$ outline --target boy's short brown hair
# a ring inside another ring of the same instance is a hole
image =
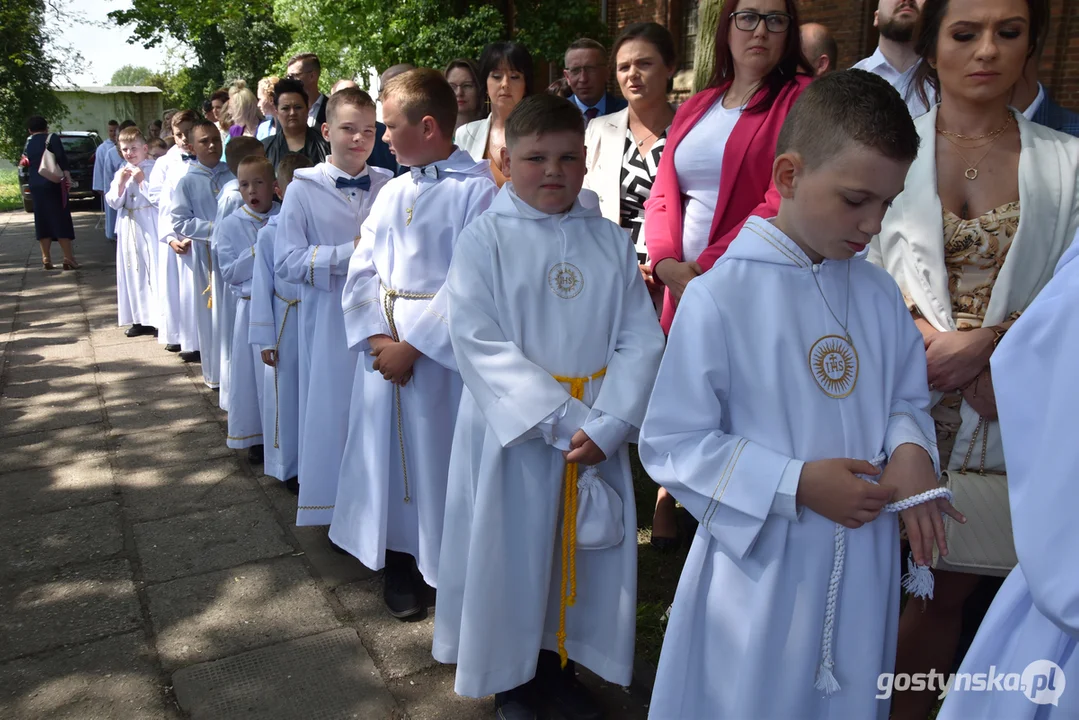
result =
[[[236,171],[234,174],[238,176],[240,169],[255,169],[263,173],[271,183],[276,179],[274,169],[272,164],[265,156],[253,155],[250,154],[237,163]]]
[[[581,135],[583,141],[585,130],[583,115],[577,106],[569,100],[552,94],[542,93],[524,98],[509,115],[505,123],[506,147],[512,147],[518,139],[534,135],[542,135],[555,132],[573,132]]]
[[[309,157],[301,153],[288,153],[279,161],[276,172],[276,177],[279,187],[283,189],[287,185],[292,181],[295,170],[305,168],[313,167],[313,164]]]
[[[344,88],[331,96],[326,102],[326,123],[332,124],[340,107],[345,106],[351,106],[360,109],[368,109],[375,110],[375,103],[368,94],[359,88]]]
[[[137,142],[145,144],[146,140],[139,128],[134,126],[130,126],[120,131],[117,140],[118,143],[130,143]]]
[[[231,140],[228,144],[226,154],[226,162],[232,175],[237,175],[239,166],[242,161],[254,155],[259,155],[265,158],[265,149],[261,142],[255,138],[250,136],[240,136]]]
[[[387,82],[382,92],[382,97],[394,97],[400,110],[405,116],[410,124],[416,125],[426,116],[432,116],[445,138],[452,139],[456,127],[457,111],[456,97],[442,73],[428,68],[419,68],[407,71],[394,77]]]
[[[169,150],[170,144],[163,139],[159,137],[160,138],[153,138],[147,142],[148,146],[152,149],[157,149],[165,151]]]
[[[182,110],[173,114],[170,120],[170,127],[174,129],[181,125],[192,125],[200,120],[197,113],[193,110]]]

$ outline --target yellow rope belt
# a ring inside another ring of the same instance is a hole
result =
[[[566,639],[566,617],[567,607],[575,605],[576,597],[576,525],[578,496],[577,487],[579,467],[577,463],[566,463],[564,473],[564,488],[561,556],[561,584],[559,614],[558,647],[562,667],[566,667],[568,656],[565,645]],[[574,377],[553,376],[556,381],[570,385],[570,394],[574,399],[583,400],[586,383],[603,377],[607,371],[605,367],[589,377]]]
[[[286,303],[286,307],[274,347],[275,361],[273,368],[274,374],[275,408],[275,418],[274,449],[279,448],[279,407],[278,376],[280,361],[279,348],[283,335],[286,323],[291,309],[299,303],[300,299],[290,300],[275,292],[275,297]]]
[[[383,284],[382,288],[385,293],[383,299],[383,307],[392,338],[396,342],[400,341],[394,318],[394,306],[397,299],[418,300],[431,299],[435,297],[435,293],[424,293],[401,291],[390,288]],[[405,447],[404,443],[400,385],[394,384],[395,401],[397,414],[397,426],[405,492],[404,501],[407,505],[411,500],[408,480]]]
[[[208,275],[209,279],[209,283],[202,293],[203,295],[210,294],[207,304],[207,308],[212,309],[212,303],[213,271],[212,250],[208,249],[208,257],[209,271]],[[194,241],[192,242],[192,252],[198,252]],[[197,263],[197,257],[192,259]]]

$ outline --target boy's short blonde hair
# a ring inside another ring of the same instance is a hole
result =
[[[279,186],[282,190],[292,181],[294,173],[297,169],[310,168],[313,164],[309,157],[301,153],[288,153],[279,161],[276,172],[276,178]]]
[[[335,119],[338,109],[344,106],[351,106],[362,110],[366,109],[375,110],[375,103],[367,93],[358,88],[345,88],[330,96],[326,103],[326,122],[331,125]]]
[[[272,164],[265,156],[253,155],[249,155],[237,164],[237,177],[240,170],[253,169],[264,174],[265,177],[272,183],[276,180],[274,169]]]
[[[145,137],[138,127],[131,126],[120,131],[117,140],[118,143],[146,143]]]
[[[240,136],[232,139],[228,144],[226,156],[226,162],[233,175],[237,174],[240,163],[247,158],[254,155],[265,157],[265,150],[263,144],[255,138],[250,136]]]
[[[393,97],[410,124],[417,124],[426,116],[433,117],[444,137],[452,138],[456,127],[457,111],[456,97],[442,73],[436,70],[425,68],[417,68],[397,75],[387,82],[382,92],[383,99]]]

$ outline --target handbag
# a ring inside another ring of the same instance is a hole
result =
[[[54,134],[50,133],[46,139],[45,147],[38,170],[38,174],[45,179],[54,183],[60,183],[64,177],[64,173],[60,168],[55,155],[49,148],[50,141]]]
[[[1006,473],[985,473],[985,458],[988,439],[989,419],[980,418],[960,470],[946,470],[942,473],[941,484],[953,492],[953,505],[968,519],[964,525],[947,516],[944,517],[945,536],[949,553],[945,559],[935,549],[933,567],[938,569],[983,575],[1004,576],[1010,573],[1018,561],[1014,545]],[[981,466],[976,473],[967,470],[979,432],[982,436]]]

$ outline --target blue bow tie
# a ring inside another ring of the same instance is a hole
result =
[[[196,160],[196,156],[193,154],[188,154],[184,153],[180,156],[183,161],[192,161]]]
[[[357,188],[366,191],[370,189],[371,185],[371,180],[369,174],[364,176],[353,178],[338,177],[335,181],[335,185],[337,189],[348,188]]]
[[[410,168],[411,175],[414,180],[418,180],[425,177],[438,181],[439,177],[439,170],[434,164],[425,166]]]

